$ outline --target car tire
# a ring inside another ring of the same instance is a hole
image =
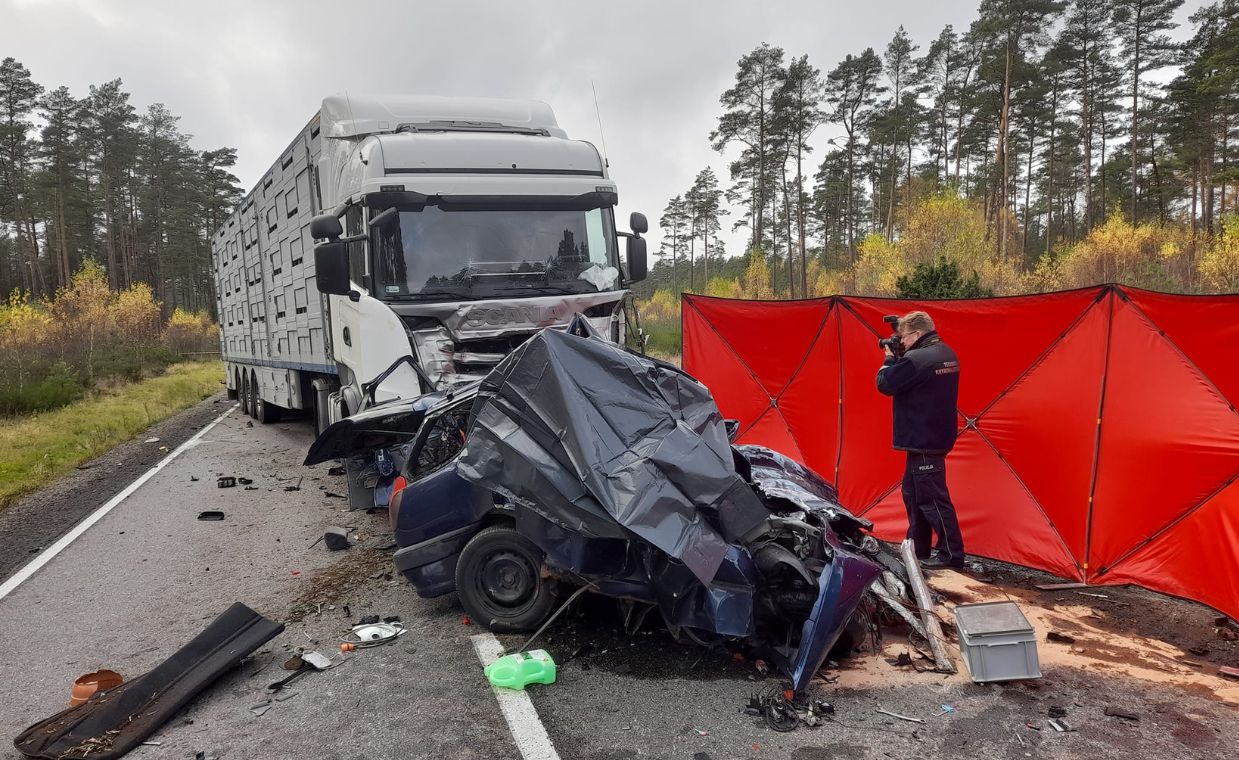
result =
[[[553,611],[560,596],[558,584],[552,579],[543,577],[541,571],[544,554],[533,542],[510,527],[496,526],[481,531],[470,540],[460,554],[456,570],[456,590],[464,610],[476,621],[494,632],[521,632],[534,630],[546,620]]]

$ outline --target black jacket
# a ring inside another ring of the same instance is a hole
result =
[[[950,451],[955,442],[958,425],[956,409],[957,405],[960,367],[956,354],[934,331],[922,336],[899,358],[888,357],[877,375],[877,388],[882,393],[893,397],[893,448],[920,453],[943,454]]]

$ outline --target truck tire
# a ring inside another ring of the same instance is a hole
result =
[[[546,620],[553,611],[559,597],[559,586],[553,579],[543,577],[541,571],[544,555],[535,544],[512,528],[501,526],[494,526],[481,531],[471,539],[461,552],[456,569],[456,590],[464,610],[476,621],[495,632],[518,632],[534,630]]]
[[[277,422],[281,419],[282,415],[283,409],[277,405],[269,403],[259,398],[256,401],[256,410],[255,419],[261,424],[269,424]]]
[[[240,376],[240,380],[238,385],[240,404],[240,411],[246,415],[250,415],[250,389],[249,374],[243,371]]]
[[[260,398],[259,389],[256,374],[251,371],[249,374],[248,395],[248,405],[247,412],[250,417],[257,419],[257,410]]]

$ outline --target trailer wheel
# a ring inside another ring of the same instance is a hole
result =
[[[269,424],[277,422],[281,419],[282,415],[283,409],[277,405],[265,401],[257,397],[255,419],[261,424]]]
[[[249,374],[248,397],[248,407],[247,412],[251,418],[258,419],[258,408],[260,396],[256,375],[252,370]]]
[[[542,577],[541,570],[544,555],[535,544],[512,528],[497,526],[485,529],[473,537],[461,552],[456,571],[456,590],[464,609],[469,615],[492,631],[501,632],[533,631],[551,614],[559,597],[559,586],[553,579]]]
[[[246,415],[250,415],[250,389],[249,374],[245,372],[241,372],[238,385],[241,412]]]

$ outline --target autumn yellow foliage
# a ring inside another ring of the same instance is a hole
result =
[[[771,284],[770,269],[764,253],[759,249],[755,249],[749,255],[749,261],[739,286],[741,298],[762,300],[774,298],[774,294]]]
[[[1025,279],[1025,291],[1032,292],[1067,289],[1107,283],[1115,283],[1150,289],[1170,291],[1194,290],[1195,273],[1191,263],[1191,243],[1188,232],[1181,228],[1148,223],[1132,224],[1121,213],[1115,212],[1101,225],[1093,229],[1084,240],[1054,256],[1043,258]]]
[[[164,331],[164,342],[171,349],[180,353],[203,353],[219,350],[219,328],[207,311],[190,312],[177,307],[170,316]]]
[[[1002,258],[995,255],[996,241],[988,236],[984,211],[979,202],[948,193],[930,196],[915,204],[906,215],[899,235],[893,241],[873,232],[859,244],[857,262],[834,282],[840,286],[834,292],[872,296],[894,296],[898,294],[897,279],[911,273],[918,264],[930,264],[944,258],[956,264],[965,277],[977,272],[981,285],[999,295],[1022,292],[1023,282],[1017,256]],[[1017,240],[1013,237],[1008,243],[1008,250],[1016,250]]]
[[[174,312],[167,326],[162,323],[160,306],[149,286],[142,282],[119,292],[110,290],[104,270],[96,263],[88,260],[67,285],[45,302],[33,302],[27,293],[13,292],[0,306],[0,414],[54,408],[93,388],[98,381],[112,378],[135,379],[167,365],[181,352],[209,351],[218,347],[218,328],[208,315]]]
[[[1224,234],[1220,236],[1199,260],[1198,269],[1204,288],[1217,292],[1234,293],[1239,292],[1239,215],[1229,215],[1223,221]]]

